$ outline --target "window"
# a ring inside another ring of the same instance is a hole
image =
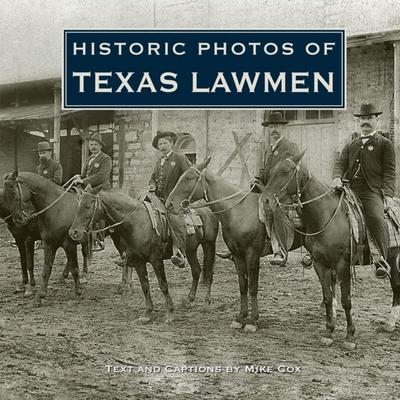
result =
[[[307,120],[314,119],[312,120],[319,119],[326,119],[333,118],[333,111],[331,110],[306,110],[305,115],[305,119]]]

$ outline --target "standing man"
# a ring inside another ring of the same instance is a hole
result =
[[[175,186],[181,175],[192,165],[185,155],[174,152],[173,147],[177,138],[175,133],[166,131],[162,132],[158,131],[152,142],[153,147],[159,150],[161,155],[156,164],[149,183],[149,191],[154,192],[157,197],[164,203]],[[186,265],[185,259],[186,233],[186,224],[182,215],[167,214],[173,242],[173,255],[171,258],[172,263],[182,268]]]
[[[101,186],[102,190],[110,190],[111,187],[109,179],[112,168],[112,162],[111,157],[101,151],[104,145],[102,140],[102,136],[98,133],[91,135],[88,139],[89,150],[91,154],[84,165],[82,175],[76,177],[74,183],[86,185],[90,184],[93,187],[97,187]],[[95,246],[95,250],[104,250],[104,237],[99,231],[96,235]]]
[[[268,119],[262,122],[262,126],[268,127],[268,132],[271,139],[271,143],[264,156],[264,167],[260,169],[259,174],[256,178],[261,184],[266,185],[273,167],[281,160],[299,153],[298,146],[284,137],[286,124],[290,121],[285,120],[280,112],[271,112]],[[272,265],[278,265],[285,266],[287,259],[289,250],[293,241],[294,231],[282,221],[289,219],[283,210],[277,209],[275,213],[268,222],[270,225],[271,244],[274,255],[272,260],[270,261]]]
[[[61,164],[57,161],[53,159],[53,147],[47,142],[39,142],[36,150],[38,154],[40,163],[36,168],[35,173],[50,180],[59,185],[62,183],[63,171]]]
[[[361,201],[364,211],[367,225],[372,241],[370,248],[372,259],[376,267],[376,277],[383,280],[390,272],[390,265],[386,262],[389,242],[389,234],[384,218],[384,207],[392,207],[395,188],[396,168],[394,147],[392,142],[376,132],[379,116],[382,112],[376,110],[372,103],[362,104],[358,113],[354,114],[358,119],[361,130],[361,136],[346,144],[335,164],[333,172],[333,178],[331,186],[337,188],[343,186],[342,179],[350,181],[350,187]]]

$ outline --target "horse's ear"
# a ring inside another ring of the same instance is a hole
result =
[[[209,164],[211,160],[211,156],[210,156],[201,163],[200,162],[197,166],[197,169],[201,171],[206,168]]]
[[[18,171],[15,171],[11,173],[6,173],[3,177],[3,181],[15,181],[17,179],[18,175]]]
[[[291,157],[291,160],[296,164],[298,164],[303,157],[306,151],[307,150],[303,150],[302,152],[298,154]]]

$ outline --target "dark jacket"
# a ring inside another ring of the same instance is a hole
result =
[[[61,185],[63,176],[63,170],[61,165],[60,162],[51,159],[47,161],[47,162],[39,164],[36,168],[36,174],[49,179],[58,185]]]
[[[368,186],[373,192],[394,197],[396,174],[396,167],[394,147],[392,142],[381,135],[376,134],[363,145],[361,138],[354,139],[351,143],[346,144],[335,164],[333,172],[333,178],[339,177],[343,179],[347,179],[351,181],[360,164],[360,170]]]
[[[175,186],[181,175],[192,165],[185,155],[173,152],[166,158],[166,159],[162,167],[161,164],[161,157],[157,162],[149,183],[149,185],[153,185],[157,188],[155,192],[157,196],[163,200],[166,200],[168,196],[171,192]]]
[[[83,181],[85,185],[91,184],[94,187],[101,185],[103,190],[107,190],[111,188],[109,179],[112,168],[112,161],[110,157],[106,154],[100,151],[89,166],[90,156],[84,166],[82,176]]]
[[[297,145],[286,138],[282,138],[279,143],[275,146],[270,146],[265,153],[264,160],[264,168],[260,169],[259,174],[257,177],[264,185],[267,183],[271,169],[281,160],[286,158],[297,154],[300,152]]]

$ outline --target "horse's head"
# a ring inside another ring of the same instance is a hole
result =
[[[189,207],[192,201],[197,201],[205,197],[204,176],[203,171],[208,165],[211,159],[211,156],[201,163],[193,165],[183,173],[172,191],[169,195],[165,204],[166,208],[172,213],[176,213]]]
[[[69,230],[69,234],[71,238],[75,241],[82,241],[85,235],[89,233],[93,229],[93,225],[101,218],[100,214],[102,208],[100,199],[98,194],[102,187],[95,188],[93,189],[89,184],[82,193],[79,200],[78,206],[78,210],[76,214],[73,222]]]
[[[5,175],[3,181],[4,189],[4,193],[5,203],[11,215],[14,222],[17,226],[22,226],[26,224],[31,220],[29,215],[32,211],[31,201],[32,195],[31,191],[27,185],[18,179],[18,172],[14,172]]]
[[[306,152],[304,150],[303,152],[291,157],[280,160],[271,170],[269,176],[266,186],[263,192],[263,196],[265,197],[265,210],[271,212],[275,212],[277,205],[284,197],[298,194],[303,184],[304,176],[303,167],[300,162]]]

